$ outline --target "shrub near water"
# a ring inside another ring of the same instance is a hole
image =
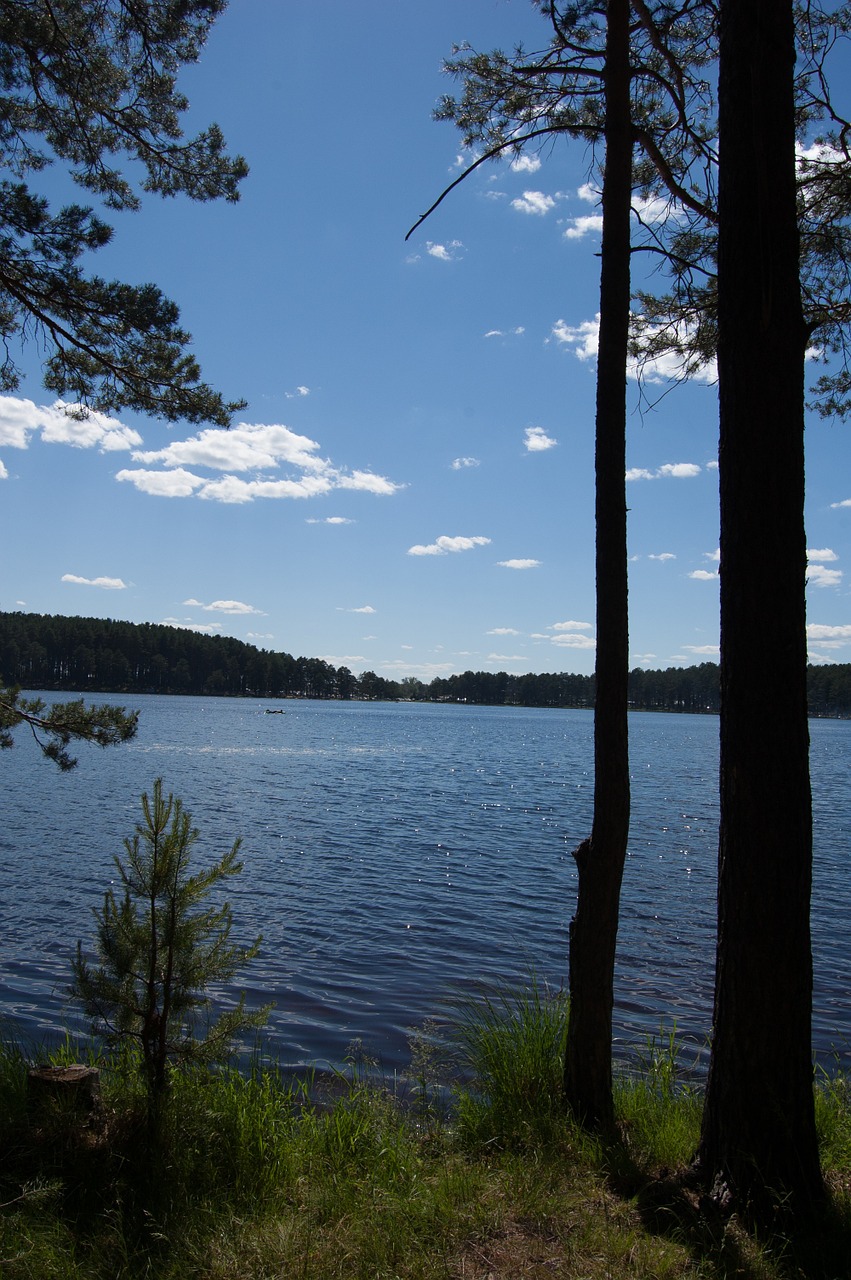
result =
[[[164,795],[162,779],[155,780],[151,798],[146,792],[141,799],[143,818],[133,837],[124,840],[125,858],[114,858],[122,890],[119,897],[110,888],[105,895],[102,909],[97,910],[97,965],[88,962],[79,943],[73,966],[72,996],[81,1003],[96,1033],[112,1046],[128,1044],[138,1047],[152,1118],[169,1084],[170,1068],[174,1062],[217,1062],[232,1056],[237,1037],[265,1022],[270,1006],[253,1013],[246,1012],[243,996],[234,1008],[207,1022],[200,1034],[196,1016],[211,1007],[207,989],[212,983],[230,981],[240,966],[254,957],[262,939],[243,949],[230,943],[234,915],[228,902],[213,907],[208,900],[213,889],[241,872],[243,866],[237,859],[240,840],[224,855],[205,869],[190,871],[192,850],[200,835],[178,797]]]
[[[545,1138],[563,1123],[563,1076],[569,1000],[563,991],[553,992],[532,974],[525,987],[518,991],[506,988],[463,1004],[457,1028],[464,1064],[473,1075],[472,1087],[458,1093],[458,1125],[461,1136],[471,1144],[494,1141],[508,1145]]]

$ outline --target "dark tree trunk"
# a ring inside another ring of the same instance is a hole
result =
[[[806,687],[804,479],[804,357],[806,337],[801,305],[795,192],[793,91],[794,37],[791,0],[722,0],[720,49],[719,330],[721,544],[721,814],[719,860],[717,964],[713,1040],[698,1166],[718,1199],[770,1227],[782,1199],[791,1212],[817,1200],[822,1192],[814,1120],[811,1044],[812,973],[809,922],[812,852]]]
[[[628,629],[626,501],[626,374],[630,295],[630,224],[632,168],[628,0],[609,0],[607,11],[606,64],[606,152],[602,199],[603,219],[596,415],[596,573],[597,617],[594,816],[591,835],[574,853],[579,874],[576,913],[570,925],[569,977],[570,1013],[565,1066],[565,1092],[568,1105],[584,1124],[604,1130],[613,1124],[611,1056],[613,984],[620,892],[628,834],[630,805],[627,715]]]

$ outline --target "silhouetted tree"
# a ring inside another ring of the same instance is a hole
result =
[[[809,924],[812,848],[806,685],[804,478],[804,360],[807,337],[801,299],[797,211],[794,86],[795,38],[792,0],[721,0],[719,103],[718,361],[720,402],[721,586],[721,793],[717,964],[713,1037],[698,1165],[719,1202],[745,1211],[770,1228],[779,1217],[805,1209],[823,1195],[815,1128],[811,1047],[812,968]],[[767,615],[772,619],[771,645],[756,645]]]
[[[540,3],[553,29],[550,47],[539,55],[465,54],[448,68],[465,79],[461,102],[445,98],[437,116],[454,120],[465,132],[465,141],[486,146],[462,178],[486,159],[554,133],[588,139],[604,148],[602,196],[603,222],[595,430],[597,645],[595,679],[595,794],[592,833],[575,851],[578,874],[577,906],[570,928],[569,982],[571,1007],[565,1063],[565,1093],[570,1106],[585,1124],[606,1129],[613,1124],[611,1045],[614,968],[621,884],[628,840],[630,805],[628,746],[628,619],[626,469],[626,376],[629,352],[633,191],[666,186],[669,196],[698,209],[688,171],[706,160],[705,85],[690,79],[690,70],[706,58],[704,6],[694,0],[676,4],[638,0],[586,0],[570,3]],[[633,162],[637,145],[642,159]]]

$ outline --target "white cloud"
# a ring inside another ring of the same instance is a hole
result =
[[[7,469],[0,459],[0,479],[7,479],[9,474]]]
[[[453,240],[447,245],[442,244],[429,241],[426,244],[426,250],[429,255],[438,260],[447,262],[457,260],[458,256],[458,251],[464,248],[463,243],[457,240]]]
[[[485,634],[496,636],[517,636],[521,634],[518,630],[508,627],[497,627],[487,631]]]
[[[561,633],[551,637],[551,643],[556,646],[562,648],[578,649],[587,650],[595,648],[596,642],[594,638],[587,635],[576,633]]]
[[[652,224],[667,220],[676,215],[676,211],[669,198],[661,196],[637,197],[632,198],[632,214],[646,224]],[[602,232],[602,213],[593,215],[582,215],[572,218],[564,233],[566,239],[579,239],[592,232],[597,233]],[[591,183],[585,183],[576,191],[579,198],[590,205],[599,206],[602,192]]]
[[[220,612],[225,614],[237,616],[250,615],[267,616],[265,612],[241,601],[229,600],[218,600],[205,604],[193,598],[182,601],[186,607],[196,607],[209,612]]]
[[[311,517],[306,519],[306,523],[311,524],[343,525],[347,525],[355,523],[353,519],[342,517],[332,517],[321,518]]]
[[[807,625],[807,636],[810,641],[814,641],[827,648],[837,648],[851,642],[851,624],[835,625],[829,625],[812,623]]]
[[[525,428],[524,437],[524,445],[527,451],[532,452],[545,451],[557,446],[557,440],[547,435],[543,428],[535,426]]]
[[[372,606],[368,604],[360,607],[354,607],[342,610],[351,613],[365,615],[373,615],[376,613],[376,609]]]
[[[32,400],[0,395],[0,445],[26,449],[31,435],[39,432],[44,442],[83,448],[99,447],[101,452],[127,451],[143,442],[140,434],[114,418],[92,411],[85,412],[78,407],[58,399],[50,406],[37,406]]]
[[[602,215],[582,215],[571,219],[563,234],[565,239],[580,239],[591,233],[601,233],[603,224]]]
[[[569,620],[550,625],[549,629],[556,631],[567,631],[592,630],[592,624],[582,621]]]
[[[222,632],[224,626],[219,623],[199,624],[195,624],[172,618],[165,618],[162,624],[189,631],[201,634],[216,634]]]
[[[718,572],[699,569],[689,573],[689,578],[701,581],[715,581],[719,580],[720,576]]]
[[[666,562],[677,558],[674,553],[664,552],[666,553],[654,554],[649,554],[648,559],[662,562]]]
[[[669,221],[672,216],[676,216],[676,209],[671,200],[668,196],[658,195],[645,197],[633,197],[632,204],[633,214],[637,216],[645,223],[657,223]]]
[[[717,366],[715,358],[688,373],[686,369],[683,357],[674,350],[641,363],[634,358],[629,361],[627,372],[628,377],[635,379],[641,378],[644,383],[680,382],[685,378],[692,382],[705,385],[713,385],[717,383]],[[687,343],[687,335],[683,335],[683,344]]]
[[[700,465],[693,463],[676,463],[672,464],[668,463],[661,466],[658,470],[658,475],[662,477],[685,478],[692,478],[700,474],[701,470]]]
[[[522,336],[525,332],[525,326],[517,326],[508,330],[496,329],[492,329],[486,332],[483,336],[486,338],[514,336]]]
[[[413,676],[428,684],[434,677],[452,673],[454,665],[450,662],[438,663],[413,663],[408,659],[396,659],[394,660],[386,660],[377,665],[378,671],[387,673],[399,678]]]
[[[531,215],[544,216],[555,206],[555,198],[538,191],[528,190],[523,193],[522,197],[512,200],[511,204],[514,209]]]
[[[806,170],[808,164],[817,165],[824,165],[841,163],[845,158],[844,153],[831,145],[821,142],[813,143],[806,148],[800,140],[796,140],[795,149],[799,170]]]
[[[451,469],[455,470],[459,470],[478,467],[481,461],[473,457],[464,456],[466,457],[458,457],[453,460],[451,464]]]
[[[491,663],[514,662],[525,661],[525,655],[516,655],[489,653],[484,661]]]
[[[806,570],[806,582],[812,586],[838,586],[842,579],[842,568],[825,568],[825,565],[839,558],[836,552],[828,547],[819,548],[807,547],[806,554],[807,563]]]
[[[667,463],[652,471],[645,468],[631,468],[626,471],[626,481],[649,480],[660,478],[692,478],[700,474],[702,469],[699,464],[682,462],[684,463]]]
[[[161,496],[176,497],[191,496],[228,503],[247,503],[261,498],[278,499],[297,499],[310,498],[345,489],[389,496],[403,487],[383,476],[364,470],[343,471],[318,455],[318,443],[279,424],[253,424],[241,423],[229,430],[205,429],[189,439],[173,442],[161,450],[133,452],[134,462],[161,464],[166,470],[125,469],[117,474],[117,479],[133,483],[140,491]],[[283,479],[259,478],[256,473],[275,470],[284,465],[296,474]],[[190,466],[228,473],[217,479],[205,478],[189,470]],[[255,473],[250,480],[233,473]]]
[[[143,469],[123,469],[116,474],[116,480],[130,482],[141,492],[156,496],[175,498],[188,497],[205,484],[204,479],[180,467],[176,471],[165,472],[151,471]]]
[[[457,536],[453,537],[442,535],[433,543],[426,545],[419,544],[411,547],[407,550],[407,555],[420,556],[441,555],[459,552],[490,544],[491,539],[483,536]]]
[[[520,173],[536,173],[541,167],[541,159],[537,156],[524,153],[513,158],[510,164],[510,168],[513,172]]]
[[[577,326],[570,326],[560,319],[552,327],[551,336],[557,342],[572,349],[578,359],[585,361],[597,358],[599,339],[599,312],[596,317]],[[675,353],[670,353],[642,363],[632,357],[627,363],[627,376],[635,381],[640,377],[645,382],[655,383],[680,380],[684,377],[683,359]],[[714,361],[688,375],[691,381],[708,384],[717,382],[717,369]]]
[[[361,470],[355,470],[349,475],[336,473],[336,481],[334,487],[371,493],[380,496],[388,496],[394,494],[405,487],[377,474]]]
[[[274,639],[274,633],[260,633],[249,631],[246,634],[248,640],[270,640]]]
[[[818,563],[808,565],[806,572],[806,580],[808,584],[817,587],[823,588],[840,585],[844,573],[837,569],[830,569]]]
[[[718,656],[720,653],[720,646],[708,644],[699,646],[684,645],[683,647],[687,652],[695,655],[710,656]]]
[[[273,469],[284,463],[307,471],[322,472],[329,464],[317,456],[318,443],[279,424],[263,425],[241,423],[226,431],[215,428],[204,429],[196,436],[183,441],[176,441],[159,450],[134,452],[133,459],[144,464],[159,463],[167,467],[198,466],[221,471],[238,472]]]
[[[831,504],[831,509],[851,508],[851,499],[848,499],[837,502]]]
[[[539,567],[542,562],[536,559],[510,559],[497,562],[500,567],[505,567],[514,570],[524,570]]]
[[[579,326],[568,326],[564,320],[558,320],[553,326],[551,332],[552,336],[557,342],[574,349],[574,353],[581,361],[595,359],[598,351],[599,333],[599,314],[595,320],[582,322]]]
[[[307,499],[329,493],[334,486],[328,476],[307,476],[294,480],[262,480],[246,481],[236,476],[228,475],[217,480],[205,482],[204,487],[199,490],[198,497],[204,500],[211,500],[234,504],[247,503],[259,498]]]
[[[62,582],[95,587],[108,590],[118,590],[127,589],[127,584],[120,578],[105,577],[89,578],[72,574],[63,574],[61,580]]]
[[[288,399],[300,398],[309,396],[310,392],[310,388],[305,385],[300,385],[296,387],[295,391],[289,392],[285,392],[285,397]]]
[[[602,231],[602,214],[582,215],[570,219],[569,224],[564,233],[566,239],[579,239],[590,233],[598,233]],[[600,205],[601,191],[590,183],[586,183],[578,188],[577,194],[583,202],[596,206]]]

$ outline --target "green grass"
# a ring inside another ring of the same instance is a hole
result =
[[[561,1066],[567,1011],[564,999],[531,980],[522,992],[499,992],[464,1008],[458,1029],[423,1028],[413,1036],[410,1084],[405,1090],[383,1080],[359,1051],[325,1091],[316,1079],[306,1088],[265,1067],[177,1072],[158,1133],[148,1128],[144,1092],[134,1058],[90,1055],[101,1071],[103,1108],[92,1120],[59,1111],[27,1115],[25,1082],[28,1063],[43,1054],[9,1041],[0,1052],[0,1276],[10,1280],[363,1280],[541,1280],[554,1277],[593,1280],[841,1280],[851,1256],[851,1092],[842,1076],[820,1080],[816,1093],[819,1133],[832,1204],[817,1233],[795,1241],[757,1241],[735,1223],[715,1220],[683,1173],[696,1143],[702,1099],[682,1078],[679,1047],[671,1031],[650,1042],[635,1072],[618,1077],[616,1095],[620,1140],[605,1147],[575,1129],[561,1107]],[[464,1084],[456,1084],[449,1110],[445,1077],[450,1049],[461,1056]],[[73,1062],[89,1051],[68,1042],[53,1061]]]
[[[552,992],[531,974],[524,988],[504,988],[468,1000],[461,1005],[456,1032],[463,1067],[472,1078],[470,1086],[458,1092],[458,1127],[461,1138],[474,1148],[494,1143],[506,1147],[546,1141],[564,1126],[561,1092],[569,1004],[565,992]]]
[[[681,1168],[689,1164],[698,1145],[703,1097],[690,1081],[689,1064],[683,1062],[683,1046],[677,1041],[675,1024],[667,1030],[662,1026],[658,1037],[649,1037],[644,1051],[638,1055],[636,1069],[616,1076],[614,1081],[615,1103],[625,1147],[636,1150],[644,1159],[651,1153],[657,1168],[664,1170]]]

